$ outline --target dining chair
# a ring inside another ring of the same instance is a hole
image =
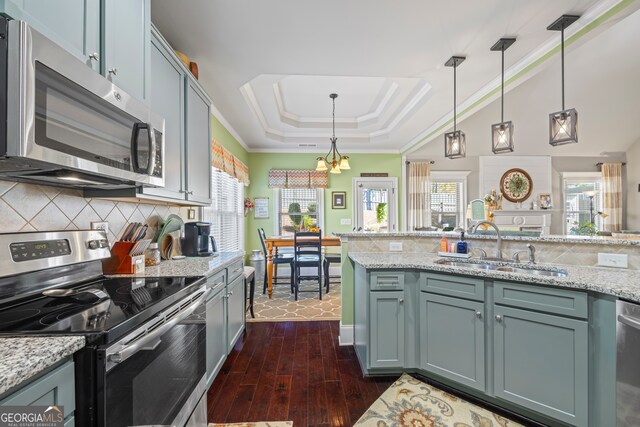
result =
[[[303,280],[317,280],[318,284],[319,299],[322,300],[322,253],[321,230],[317,232],[294,232],[294,279],[293,283],[295,300],[297,301],[299,292],[316,292],[314,291],[300,291],[300,282]],[[317,268],[317,274],[301,275],[301,268]]]
[[[294,267],[293,263],[294,255],[291,253],[275,253],[271,260],[274,265],[274,270],[276,273],[272,279],[272,285],[274,286],[278,283],[277,271],[278,265],[285,264],[289,264],[291,272],[290,281],[291,292],[294,292]],[[268,285],[268,273],[267,264],[268,254],[265,241],[266,239],[266,235],[264,229],[258,227],[258,232],[262,248],[263,254],[265,258],[265,269],[263,287],[263,294],[266,293]]]
[[[330,267],[332,262],[339,265],[341,264],[341,253],[331,253],[327,252],[324,254],[323,267],[323,273],[324,279],[325,293],[329,293],[330,283],[331,278],[340,278],[340,281],[334,283],[341,283],[341,276],[330,276]]]

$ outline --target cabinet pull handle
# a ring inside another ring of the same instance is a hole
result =
[[[482,313],[480,311],[476,311],[476,313],[475,313],[477,318],[480,319],[482,318]]]
[[[89,55],[90,60],[97,62],[99,62],[100,58],[98,53],[96,52],[93,53]]]
[[[108,71],[108,73],[113,75],[116,76],[118,72],[117,68],[113,67],[115,68],[110,68]]]
[[[496,315],[495,318],[497,322],[501,322],[502,320],[502,316],[500,315]]]

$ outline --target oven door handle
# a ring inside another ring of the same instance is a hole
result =
[[[163,335],[176,325],[193,314],[198,307],[205,302],[210,291],[205,292],[192,303],[173,318],[159,326],[158,328],[136,340],[128,343],[124,347],[120,347],[117,351],[105,354],[108,364],[107,371],[114,367],[114,365],[123,362],[144,348],[149,343],[158,340]]]
[[[636,329],[640,330],[640,321],[625,315],[619,314],[617,318],[619,322]]]

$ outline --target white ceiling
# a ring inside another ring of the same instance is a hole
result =
[[[401,151],[421,140],[452,117],[452,70],[442,65],[452,55],[466,55],[467,59],[458,69],[458,101],[460,111],[496,86],[500,72],[500,54],[488,50],[500,37],[517,36],[517,41],[506,53],[507,74],[513,74],[544,54],[559,41],[559,34],[545,30],[549,24],[566,12],[584,16],[567,31],[568,37],[615,4],[618,0],[495,0],[473,1],[405,0],[401,2],[360,0],[303,1],[299,0],[192,0],[178,2],[174,0],[152,0],[152,20],[173,46],[199,64],[200,80],[240,140],[253,151],[326,151],[331,131],[331,103],[328,94],[336,91],[336,132],[341,152],[366,152]],[[640,1],[636,1],[614,19],[639,8]],[[539,66],[531,74],[545,69]]]

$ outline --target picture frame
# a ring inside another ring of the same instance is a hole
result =
[[[552,209],[553,205],[552,200],[552,195],[548,193],[540,193],[538,196],[538,200],[539,208],[543,210]]]
[[[332,192],[332,209],[346,209],[346,192]]]
[[[269,219],[269,197],[254,197],[254,219]]]

